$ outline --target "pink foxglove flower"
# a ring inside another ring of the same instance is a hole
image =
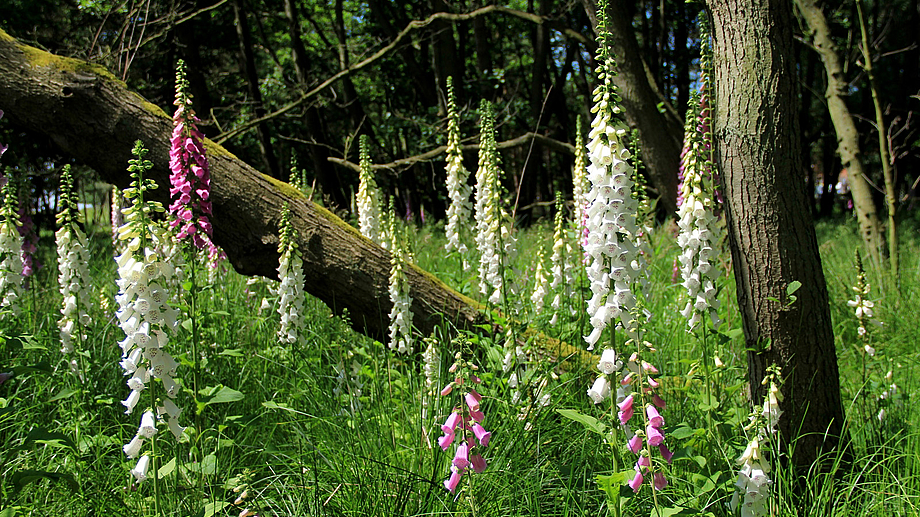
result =
[[[481,449],[487,447],[493,435],[481,425],[484,417],[481,407],[482,396],[469,386],[481,382],[473,373],[478,367],[462,359],[462,355],[458,352],[455,363],[450,370],[456,373],[456,379],[448,385],[453,388],[443,390],[448,395],[455,390],[459,391],[457,404],[441,428],[444,433],[438,440],[439,445],[445,452],[459,435],[460,442],[455,451],[451,464],[451,476],[443,482],[448,491],[455,492],[462,476],[468,473],[471,467],[474,473],[484,472],[487,463],[481,454]]]
[[[175,124],[171,139],[170,162],[170,195],[172,202],[169,207],[169,212],[172,218],[169,224],[177,231],[176,238],[180,241],[191,241],[194,247],[207,253],[210,267],[216,268],[218,261],[226,256],[212,241],[213,230],[210,219],[212,215],[212,203],[210,199],[210,175],[209,164],[203,143],[204,137],[197,127],[199,120],[191,106],[192,102],[185,70],[185,63],[181,60],[177,64],[175,112],[173,118]]]

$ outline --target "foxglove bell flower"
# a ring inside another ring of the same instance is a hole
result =
[[[875,349],[869,345],[869,335],[867,327],[865,323],[869,322],[877,326],[883,325],[875,316],[873,309],[875,304],[867,298],[871,295],[871,288],[868,282],[859,251],[857,249],[856,253],[857,283],[851,288],[855,293],[854,300],[848,300],[847,305],[854,309],[855,315],[858,321],[858,335],[864,344],[863,348],[869,356],[875,356]]]
[[[153,181],[144,178],[144,174],[152,167],[152,163],[144,158],[148,152],[139,141],[132,152],[137,158],[130,160],[129,170],[133,180],[124,197],[132,204],[123,210],[125,224],[118,229],[119,240],[125,241],[124,251],[117,257],[119,294],[115,297],[119,307],[116,318],[126,338],[118,344],[122,347],[122,365],[128,378],[127,385],[132,391],[123,404],[130,415],[138,403],[142,391],[152,388],[154,380],[159,380],[168,399],[156,398],[155,406],[143,413],[137,435],[142,438],[152,438],[157,432],[157,415],[168,414],[178,416],[178,408],[172,400],[178,395],[179,387],[175,379],[179,363],[167,352],[169,337],[178,325],[179,311],[169,304],[169,295],[165,287],[170,281],[176,270],[155,251],[159,242],[171,238],[163,228],[151,220],[151,215],[164,210],[161,204],[145,199],[145,194],[157,187]],[[144,455],[133,472],[139,483],[146,479],[146,469],[151,457]],[[124,449],[128,456],[137,456],[141,444],[133,439]],[[177,439],[182,435],[182,428],[176,424],[169,427]]]
[[[562,299],[571,299],[574,293],[575,275],[575,255],[573,251],[569,236],[564,226],[563,203],[561,193],[556,194],[556,213],[554,219],[553,252],[551,259],[551,265],[552,280],[549,287],[555,294],[551,304],[554,312],[550,324],[555,325],[563,305]]]
[[[357,210],[361,234],[378,244],[384,244],[385,236],[382,227],[380,193],[376,183],[371,165],[369,150],[369,143],[367,135],[360,135],[360,158],[359,187],[357,195]]]
[[[587,308],[593,330],[585,339],[591,351],[611,321],[620,321],[630,336],[634,335],[631,313],[636,305],[637,297],[643,297],[641,291],[634,292],[632,286],[643,269],[636,240],[638,229],[636,222],[637,202],[631,193],[633,168],[628,161],[630,152],[621,141],[627,130],[624,124],[613,119],[620,113],[618,96],[612,79],[615,65],[607,49],[605,31],[599,29],[598,64],[598,78],[601,82],[594,92],[593,120],[587,147],[590,163],[586,170],[592,188],[587,196],[588,202],[585,227],[587,233],[584,248],[592,295]]]
[[[576,120],[575,151],[575,155],[573,171],[573,199],[574,209],[573,226],[576,231],[576,236],[583,233],[586,214],[586,210],[589,204],[587,196],[590,187],[587,176],[587,171],[588,161],[585,151],[586,147],[582,130],[582,123],[580,115]]]
[[[209,267],[216,268],[219,261],[226,257],[212,239],[213,230],[210,219],[212,215],[212,203],[210,199],[210,168],[203,142],[204,137],[197,127],[199,120],[191,106],[192,102],[184,61],[180,60],[177,65],[176,86],[176,98],[174,103],[177,107],[173,117],[174,125],[171,141],[170,160],[170,195],[172,202],[169,207],[170,225],[176,232],[176,239],[182,242],[190,241],[194,247],[207,253]]]
[[[688,113],[688,123],[685,139],[689,140],[682,158],[683,182],[681,186],[682,203],[678,210],[678,225],[680,229],[678,241],[682,251],[678,258],[683,285],[687,292],[687,302],[681,313],[687,319],[690,330],[694,330],[707,315],[712,321],[714,327],[718,328],[721,322],[717,314],[719,307],[717,281],[720,275],[720,269],[711,263],[718,258],[718,252],[722,231],[714,211],[717,203],[713,195],[712,176],[711,143],[706,140],[712,134],[708,127],[708,118],[695,114],[697,110],[691,109]],[[705,99],[693,96],[700,108],[708,113],[708,108],[703,106]],[[692,121],[698,117],[702,120],[694,132]]]
[[[500,172],[499,157],[495,141],[494,118],[491,103],[483,99],[481,106],[481,138],[479,158],[479,167],[476,173],[475,199],[476,243],[480,255],[479,270],[480,293],[489,296],[489,302],[496,305],[503,302],[506,294],[511,298],[518,290],[509,276],[510,266],[516,252],[516,240],[505,221],[509,217],[501,207],[499,176]]]
[[[537,262],[534,275],[534,290],[530,298],[534,308],[535,314],[539,314],[543,311],[546,296],[548,292],[549,283],[543,266],[544,260],[544,253],[543,246],[539,246],[537,256]]]
[[[468,473],[471,468],[474,473],[484,472],[487,463],[481,454],[481,449],[487,447],[493,435],[481,425],[484,417],[481,407],[482,396],[471,385],[482,382],[475,374],[477,366],[462,359],[462,353],[457,352],[456,361],[449,370],[456,375],[455,380],[442,390],[442,395],[447,396],[454,393],[460,397],[459,403],[453,409],[441,428],[444,434],[438,440],[439,446],[445,451],[459,438],[459,444],[456,449],[450,467],[451,475],[444,483],[445,488],[451,492],[455,492],[462,476]]]
[[[87,239],[79,225],[79,216],[69,163],[62,170],[59,200],[61,210],[56,218],[60,227],[56,233],[59,277],[59,287],[63,300],[62,316],[58,322],[63,354],[71,354],[74,349],[74,336],[79,342],[86,338],[82,329],[91,322],[89,314],[91,297],[88,287],[92,282],[88,270],[89,254],[87,248]]]
[[[280,282],[278,293],[280,298],[278,308],[278,312],[280,316],[280,328],[277,335],[281,343],[290,345],[301,343],[304,339],[302,332],[305,324],[305,314],[304,307],[305,297],[303,289],[305,280],[303,270],[303,262],[296,241],[296,232],[293,227],[289,207],[285,204],[282,210],[280,229],[279,253],[280,257],[278,270]]]
[[[406,265],[405,252],[405,240],[401,233],[397,234],[394,217],[390,211],[391,261],[391,270],[389,286],[389,293],[392,307],[389,315],[390,319],[389,334],[389,347],[400,353],[410,353],[412,349],[412,327],[413,313],[411,312],[412,298],[410,294],[410,287],[405,272]]]
[[[463,240],[464,229],[468,224],[472,210],[472,206],[470,202],[471,189],[468,184],[469,172],[462,164],[462,151],[460,145],[460,118],[457,109],[452,77],[447,77],[448,109],[447,165],[446,167],[448,196],[450,200],[450,205],[447,211],[447,222],[445,228],[447,240],[445,251],[458,251],[465,258],[469,250]],[[464,269],[468,269],[468,262],[463,258]]]
[[[16,209],[16,194],[12,180],[7,179],[2,189],[4,202],[0,216],[0,298],[0,318],[7,318],[9,314],[17,317],[20,313],[19,300],[22,294],[23,268],[21,253],[22,239],[18,231],[19,219]]]

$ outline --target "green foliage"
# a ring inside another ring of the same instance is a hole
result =
[[[550,405],[529,415],[530,431],[504,395],[508,381],[501,372],[501,335],[490,337],[491,324],[469,336],[491,396],[482,400],[493,440],[485,451],[489,467],[455,500],[442,486],[451,457],[435,444],[441,424],[452,407],[435,396],[423,415],[420,401],[425,381],[418,356],[395,356],[380,343],[358,335],[315,298],[306,302],[308,346],[294,348],[277,346],[275,300],[266,280],[251,281],[230,271],[221,285],[200,294],[202,345],[210,351],[202,362],[198,408],[188,392],[178,398],[185,426],[199,410],[203,427],[187,430],[193,440],[177,444],[161,439],[159,479],[167,515],[237,515],[245,506],[265,515],[455,515],[474,510],[480,515],[657,515],[648,489],[635,494],[623,484],[632,473],[616,415],[609,406],[594,406],[584,395],[593,365],[556,372]],[[83,517],[93,511],[119,515],[143,515],[149,507],[150,483],[125,492],[133,462],[125,459],[120,447],[135,431],[137,422],[125,418],[119,402],[128,392],[110,351],[118,339],[98,306],[86,339],[87,378],[73,384],[59,355],[55,322],[60,302],[49,296],[37,299],[35,334],[7,334],[0,345],[0,370],[15,373],[0,386],[0,461],[7,474],[0,483],[3,512]],[[726,505],[734,490],[736,459],[743,449],[748,412],[745,344],[734,309],[724,308],[727,331],[709,338],[723,365],[712,368],[713,396],[706,396],[700,367],[701,343],[685,332],[686,322],[677,314],[681,291],[670,284],[672,258],[679,252],[668,233],[655,230],[650,244],[655,256],[649,268],[650,310],[647,338],[658,350],[655,363],[661,366],[667,440],[675,454],[666,470],[670,485],[657,495],[661,515],[731,515]],[[885,424],[873,418],[850,420],[854,471],[837,462],[834,472],[808,477],[803,488],[824,506],[798,513],[794,496],[803,490],[794,476],[779,468],[774,479],[780,515],[838,516],[913,515],[920,487],[914,474],[920,462],[920,435],[910,397],[918,385],[913,314],[920,313],[920,277],[906,269],[899,291],[887,288],[872,299],[885,326],[875,329],[879,352],[872,368],[894,368],[899,391],[888,403]],[[832,302],[845,398],[853,401],[862,390],[874,395],[889,384],[860,385],[854,359],[857,323],[846,303],[853,283],[852,247],[860,241],[853,227],[821,225],[819,231]],[[444,235],[437,228],[402,226],[420,266],[461,287],[475,284],[475,273],[464,273],[459,257],[443,254]],[[90,229],[97,284],[112,283],[114,275],[108,229]],[[531,325],[579,344],[578,315],[563,311],[555,327],[540,319]],[[553,228],[548,224],[518,234],[521,250],[536,250],[534,243],[550,238]],[[52,260],[37,273],[33,286],[51,285],[56,275]],[[512,265],[526,277],[534,252],[520,254]],[[873,286],[888,285],[871,270],[866,273]],[[920,249],[917,239],[907,238],[905,250]],[[444,374],[451,354],[442,348]],[[245,490],[248,494],[243,505],[232,504]],[[199,475],[204,477],[204,493],[197,493]],[[727,300],[734,296],[730,281],[725,287]],[[706,412],[712,412],[713,426],[706,425]],[[796,295],[792,284],[784,295]]]

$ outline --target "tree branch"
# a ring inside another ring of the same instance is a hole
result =
[[[388,44],[370,56],[346,69],[335,74],[287,105],[275,111],[245,123],[215,138],[215,143],[222,144],[228,140],[250,130],[259,124],[287,113],[314,97],[339,80],[348,75],[363,69],[389,54],[393,50],[414,31],[424,28],[438,20],[455,21],[462,21],[492,13],[505,14],[538,24],[546,24],[558,31],[565,37],[576,40],[590,48],[594,44],[590,39],[570,28],[565,28],[550,18],[519,11],[501,6],[491,5],[466,13],[448,13],[442,12],[436,13],[423,20],[413,20]]]
[[[537,133],[529,132],[516,138],[497,143],[496,146],[498,150],[524,145],[533,140],[551,149],[568,154],[574,154],[574,145],[559,141]],[[371,164],[372,170],[379,170],[383,169],[392,170],[409,167],[419,162],[429,161],[446,152],[448,146],[441,146],[421,154],[396,160],[383,164]],[[329,162],[360,172],[360,168],[358,164],[336,157],[328,157]],[[461,144],[461,149],[465,151],[479,151],[479,144]]]

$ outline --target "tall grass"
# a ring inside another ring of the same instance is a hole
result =
[[[435,440],[451,407],[441,396],[433,398],[423,419],[422,395],[425,390],[420,352],[407,356],[392,354],[384,345],[356,333],[317,299],[307,299],[306,347],[289,347],[278,344],[275,303],[267,282],[255,282],[228,270],[214,287],[200,293],[201,307],[201,428],[196,440],[175,444],[163,439],[162,498],[167,515],[238,515],[246,507],[262,516],[341,515],[607,515],[619,503],[623,515],[655,515],[648,488],[636,494],[615,481],[614,454],[602,435],[556,411],[573,410],[609,425],[616,417],[607,405],[594,406],[584,393],[593,378],[588,364],[563,370],[548,362],[559,378],[549,386],[552,404],[519,421],[519,407],[505,398],[507,379],[501,372],[502,336],[471,336],[482,373],[486,423],[494,437],[485,452],[489,467],[483,474],[466,476],[456,496],[443,489],[452,453],[441,451]],[[125,459],[120,447],[134,433],[137,421],[124,415],[120,402],[128,392],[118,366],[120,330],[97,300],[84,351],[85,381],[74,380],[60,354],[56,323],[59,308],[52,234],[44,233],[38,255],[42,264],[24,298],[27,315],[0,323],[5,341],[0,347],[0,370],[17,373],[0,387],[0,516],[150,515],[151,484],[131,487],[129,471],[135,462]],[[870,271],[878,316],[886,325],[873,331],[877,352],[863,384],[855,320],[847,304],[855,278],[853,250],[860,242],[850,221],[817,226],[829,291],[844,397],[848,405],[849,449],[834,471],[810,475],[804,485],[777,465],[775,487],[777,515],[910,515],[920,513],[920,434],[911,400],[917,380],[916,318],[920,311],[920,248],[914,229],[905,227],[900,285]],[[721,296],[727,338],[709,344],[724,366],[711,368],[715,400],[706,399],[700,346],[679,314],[683,289],[671,282],[672,262],[678,251],[671,231],[660,227],[652,237],[647,338],[659,351],[652,361],[663,371],[662,395],[668,402],[666,437],[675,457],[666,474],[671,484],[657,495],[659,506],[675,515],[732,515],[727,504],[734,490],[736,460],[746,443],[743,427],[751,410],[746,383],[746,359],[727,256],[720,262],[727,275]],[[459,255],[442,253],[445,240],[440,226],[409,227],[409,240],[418,264],[466,294],[477,296],[476,272],[464,273]],[[108,228],[90,232],[95,297],[114,307],[114,265]],[[549,220],[519,233],[519,254],[514,265],[522,285],[532,285],[537,243],[552,241]],[[889,368],[898,389],[882,422],[857,410],[862,393],[873,402],[889,383],[883,379]],[[531,323],[546,333],[581,346],[581,313],[549,327],[547,314]],[[448,338],[439,337],[444,385],[453,349]],[[173,350],[189,342],[188,330],[181,330]],[[804,491],[819,503],[798,508]],[[185,393],[186,422],[191,422],[191,397]],[[243,394],[222,403],[219,392]],[[272,307],[260,310],[264,297]]]

